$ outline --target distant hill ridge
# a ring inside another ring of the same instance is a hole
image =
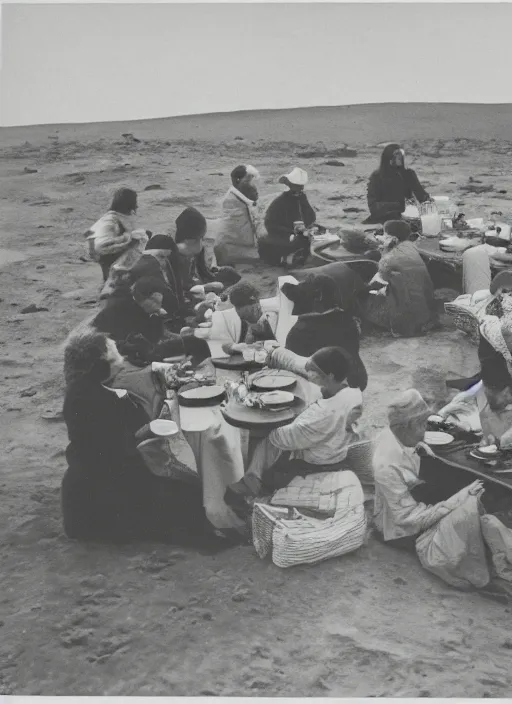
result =
[[[123,133],[133,133],[138,139],[229,141],[239,138],[246,140],[292,141],[299,144],[323,142],[327,144],[372,145],[388,141],[467,138],[485,141],[493,139],[508,140],[512,138],[512,105],[425,103],[374,104],[332,107],[315,107],[280,110],[262,110],[196,115],[135,121],[104,123],[87,123],[76,125],[48,125],[3,128],[0,132],[0,147],[11,146],[27,140],[33,143],[40,143],[57,134],[60,140],[91,140],[117,138]]]

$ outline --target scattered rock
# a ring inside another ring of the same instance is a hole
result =
[[[270,683],[263,680],[262,680],[257,679],[252,681],[249,685],[250,689],[263,689],[267,687]]]
[[[221,172],[213,172],[215,173],[211,173],[208,175],[213,176],[223,176],[225,175]]]
[[[92,635],[92,631],[84,629],[77,628],[72,631],[61,637],[61,643],[64,647],[68,648],[78,646],[87,645],[89,637]]]
[[[22,314],[26,314],[40,312],[46,312],[50,310],[46,307],[38,306],[35,304],[30,304],[30,305],[24,308],[19,312]]]
[[[34,389],[24,389],[20,394],[21,397],[23,398],[27,398],[35,396],[37,393],[38,392]]]
[[[337,160],[329,160],[325,162],[326,167],[327,166],[336,167],[343,167],[346,165],[342,162]]]
[[[69,213],[74,211],[74,208],[70,207],[64,207],[66,208],[61,208],[61,212],[65,213]]]
[[[329,197],[328,196],[327,200],[332,201],[342,201],[346,199],[345,196],[341,195],[337,195]]]
[[[22,410],[22,408],[18,407],[10,406],[6,408],[7,412],[17,412]]]
[[[203,620],[208,621],[212,621],[213,619],[213,615],[211,612],[207,611],[206,611],[202,613],[202,616]]]
[[[24,169],[24,173],[27,174],[33,174],[38,172],[38,170],[33,168],[25,167]]]
[[[497,193],[502,194],[506,194],[507,192],[507,190],[503,189],[501,189],[497,191]]]
[[[243,602],[247,600],[249,596],[249,593],[247,589],[243,588],[237,588],[231,597],[233,601],[238,603]]]
[[[42,270],[46,268],[46,266],[44,264],[40,264],[36,266],[37,271],[38,270]]]
[[[41,416],[43,420],[50,421],[63,421],[64,419],[62,410],[58,410],[46,409]]]
[[[238,141],[244,141],[244,138],[240,136],[237,136],[233,138],[235,139],[233,140]]]
[[[348,213],[355,213],[364,212],[364,210],[360,208],[356,207],[349,207],[343,209],[343,212]]]
[[[143,190],[146,191],[161,190],[164,188],[159,184],[151,184],[153,185],[149,185]]]
[[[507,649],[512,650],[512,641],[511,639],[507,639],[502,643],[501,643],[500,647]]]
[[[129,141],[133,143],[139,143],[142,141],[134,136],[132,133],[123,133],[122,136],[124,138],[128,141]]]
[[[400,585],[407,585],[407,581],[400,577],[397,577],[393,580],[395,584]]]

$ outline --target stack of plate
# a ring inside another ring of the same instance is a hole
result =
[[[270,410],[279,410],[290,407],[295,401],[295,397],[293,393],[278,390],[261,394],[260,399],[261,402],[264,407]]]

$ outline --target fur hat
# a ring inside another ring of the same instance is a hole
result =
[[[430,414],[430,410],[427,404],[419,392],[415,389],[409,389],[398,396],[388,405],[388,419],[390,427],[397,426],[406,425],[412,420],[428,417]]]
[[[403,220],[389,220],[384,225],[384,229],[385,233],[392,237],[394,237],[401,242],[405,241],[410,238],[412,232],[409,223]]]
[[[204,216],[194,207],[188,207],[176,218],[176,234],[175,239],[177,243],[183,242],[185,240],[193,240],[202,238],[206,232],[207,226],[207,222]]]

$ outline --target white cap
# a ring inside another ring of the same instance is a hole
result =
[[[308,182],[308,176],[306,171],[300,168],[296,167],[288,174],[283,176],[278,180],[281,182],[288,182],[295,185],[305,186]]]

